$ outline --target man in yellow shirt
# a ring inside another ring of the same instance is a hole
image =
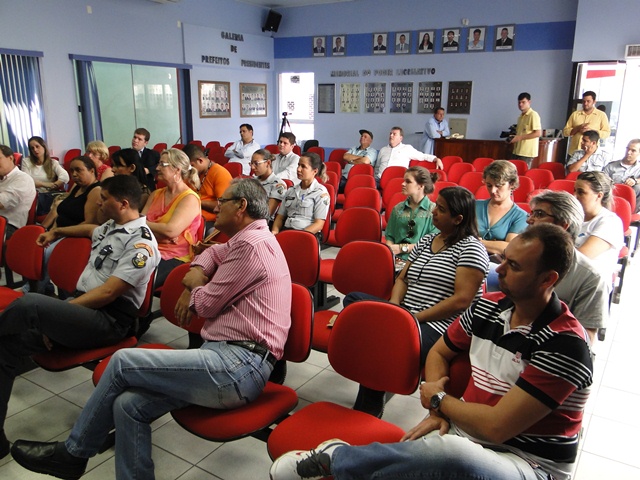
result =
[[[580,149],[580,143],[584,132],[591,130],[598,132],[600,139],[603,140],[609,137],[610,133],[610,129],[607,117],[605,113],[595,108],[596,100],[596,94],[592,91],[587,91],[583,93],[582,100],[583,109],[574,111],[569,118],[563,130],[563,135],[567,137],[571,136],[568,153],[570,157],[575,151]]]
[[[518,97],[518,107],[521,112],[517,122],[516,135],[509,138],[509,143],[513,144],[514,148],[511,157],[513,159],[517,159],[526,161],[530,169],[534,158],[538,156],[539,138],[542,134],[540,115],[531,108],[530,103],[531,97],[529,93],[523,92]]]

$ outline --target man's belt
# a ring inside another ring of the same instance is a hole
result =
[[[252,341],[227,341],[227,344],[238,346],[245,349],[249,351],[257,354],[266,359],[266,361],[270,363],[273,368],[276,363],[277,359],[267,348],[260,344],[256,342]]]

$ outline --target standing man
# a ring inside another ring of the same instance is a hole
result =
[[[597,131],[591,130],[582,133],[581,149],[575,151],[570,157],[567,163],[567,169],[569,172],[602,171],[607,163],[607,157],[604,151],[599,148],[599,136]]]
[[[212,246],[196,257],[182,282],[185,288],[176,306],[176,315],[180,323],[188,325],[194,314],[206,319],[201,334],[205,342],[200,349],[180,350],[122,349],[113,355],[99,383],[86,404],[66,441],[47,443],[20,440],[12,448],[13,459],[29,470],[66,478],[79,478],[84,472],[89,458],[97,454],[112,428],[116,429],[116,478],[154,479],[150,423],[169,411],[192,404],[219,409],[231,409],[243,406],[257,398],[265,386],[276,360],[281,358],[290,326],[291,282],[286,260],[278,243],[267,227],[267,199],[263,188],[256,179],[235,179],[220,199],[216,227],[231,238],[227,243]]]
[[[439,478],[465,478],[528,479],[555,478],[565,480],[571,476],[577,454],[584,409],[593,379],[593,364],[585,330],[554,293],[554,285],[563,278],[573,259],[573,243],[567,233],[557,226],[544,224],[531,227],[510,242],[505,251],[505,259],[498,268],[501,293],[489,294],[455,321],[429,352],[425,368],[426,381],[420,386],[420,398],[429,415],[406,434],[400,443],[381,444],[353,447],[339,440],[329,440],[310,452],[289,452],[275,461],[270,471],[272,480],[302,478],[320,478],[331,475],[337,480],[344,478],[402,478],[416,476]],[[461,400],[445,392],[451,363],[459,355],[469,355],[473,373]]]
[[[595,107],[596,103],[596,94],[592,91],[585,91],[582,97],[582,110],[576,110],[570,116],[563,130],[563,135],[567,137],[571,136],[568,153],[570,157],[579,147],[583,133],[590,130],[596,131],[602,141],[610,136],[610,129],[607,117],[605,113]]]
[[[199,194],[202,213],[206,223],[205,232],[208,234],[216,219],[216,212],[218,204],[218,199],[230,185],[232,177],[228,170],[212,161],[205,155],[203,150],[199,145],[189,144],[184,147],[183,151],[189,158],[191,166],[198,172],[200,183],[200,187],[195,189],[193,185],[189,186]]]
[[[438,107],[433,116],[428,119],[425,125],[424,133],[421,142],[421,152],[433,155],[434,151],[435,138],[443,138],[449,136],[450,132],[447,120],[445,118],[445,109],[441,107]]]
[[[530,101],[531,97],[529,93],[523,92],[518,97],[518,107],[522,114],[517,119],[516,135],[509,138],[509,143],[514,145],[511,159],[525,160],[529,168],[531,168],[533,159],[538,156],[539,143],[539,139],[542,133],[541,125],[541,121],[538,113],[533,110],[530,105]]]
[[[142,193],[138,180],[130,175],[118,175],[103,181],[98,203],[100,211],[109,220],[101,226],[86,224],[52,229],[40,236],[37,243],[45,247],[55,240],[67,236],[92,238],[92,251],[88,262],[78,281],[75,296],[69,302],[34,293],[28,293],[13,302],[0,314],[0,456],[5,456],[10,449],[3,428],[14,379],[24,358],[37,353],[61,348],[95,348],[115,344],[130,334],[145,296],[150,277],[158,265],[160,257],[155,238],[147,226],[145,217],[140,215]]]
[[[257,150],[260,149],[260,145],[253,139],[253,127],[249,124],[245,123],[240,125],[240,140],[236,142],[227,149],[224,155],[231,160],[228,162],[242,164],[242,174],[246,176],[250,175],[250,163],[252,154]]]
[[[261,149],[253,153],[251,165],[252,172],[264,188],[267,194],[269,206],[269,226],[271,226],[275,217],[277,211],[280,204],[284,198],[287,190],[287,186],[274,172],[272,168],[272,162],[273,156],[267,149]]]
[[[0,215],[6,218],[7,222],[5,229],[5,241],[9,239],[17,229],[25,226],[28,218],[28,214],[35,198],[36,194],[35,185],[32,177],[28,174],[22,171],[16,166],[13,151],[8,147],[4,145],[0,145]]]
[[[354,165],[359,164],[369,164],[374,166],[376,162],[378,154],[377,150],[371,147],[371,145],[373,138],[373,134],[371,131],[364,129],[359,130],[360,136],[359,145],[348,150],[343,156],[343,160],[347,162],[342,171],[342,176],[340,180],[339,193],[343,192],[346,184],[349,172]]]
[[[636,213],[640,212],[640,162],[638,161],[640,156],[640,139],[636,138],[631,140],[627,146],[625,156],[622,160],[612,162],[605,166],[603,172],[609,176],[615,184],[625,184],[632,187],[636,194]]]
[[[443,165],[441,160],[433,155],[418,151],[413,146],[402,143],[403,137],[403,131],[401,127],[395,126],[391,130],[389,136],[389,144],[380,149],[375,169],[376,184],[378,184],[384,170],[389,166],[402,166],[408,169],[410,160],[414,159],[435,162],[438,169],[443,169]]]
[[[298,162],[300,157],[292,151],[296,143],[296,138],[294,134],[290,132],[284,132],[280,134],[277,147],[278,146],[279,153],[273,160],[273,173],[281,179],[289,179],[296,185],[301,182],[297,177],[297,170]]]
[[[407,43],[406,42],[406,38],[405,34],[401,34],[399,37],[399,42],[396,46],[395,52],[399,54],[404,54],[409,53],[409,47]]]
[[[146,183],[150,191],[154,191],[156,187],[155,176],[160,157],[159,153],[152,149],[146,148],[150,139],[150,132],[144,128],[137,128],[134,132],[131,144],[132,148],[138,152],[141,162],[145,169]]]

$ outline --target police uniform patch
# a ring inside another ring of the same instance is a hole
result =
[[[141,248],[145,249],[148,253],[150,258],[151,257],[153,256],[153,252],[152,248],[148,245],[144,243],[136,243],[138,244],[134,244],[134,249]]]
[[[285,185],[279,184],[276,186],[276,190],[279,195],[283,195],[285,191]]]
[[[152,238],[151,232],[150,231],[147,227],[143,226],[140,227],[141,231],[141,237],[147,240],[151,240]]]
[[[132,262],[133,266],[136,268],[144,268],[146,264],[148,257],[146,257],[143,253],[139,252],[133,257]]]
[[[330,199],[328,194],[323,194],[322,196],[322,200],[325,206],[326,204],[326,206],[330,205]]]

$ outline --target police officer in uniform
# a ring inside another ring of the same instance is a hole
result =
[[[268,221],[270,226],[273,224],[278,207],[284,198],[288,187],[283,180],[274,173],[272,167],[273,156],[267,149],[259,149],[252,155],[251,166],[252,172],[266,191],[269,203],[269,210],[270,216]]]
[[[137,312],[143,302],[150,277],[157,267],[160,257],[155,238],[147,226],[145,217],[140,215],[142,193],[137,178],[123,175],[109,178],[103,182],[99,203],[100,210],[109,220],[101,226],[81,224],[76,226],[52,229],[39,237],[37,243],[43,247],[63,236],[88,237],[92,238],[92,249],[89,261],[78,282],[75,297],[68,302],[34,293],[29,293],[10,304],[0,316],[0,458],[9,453],[9,444],[3,429],[13,382],[24,357],[63,346],[71,348],[94,348],[115,344],[129,334],[135,323]]]

